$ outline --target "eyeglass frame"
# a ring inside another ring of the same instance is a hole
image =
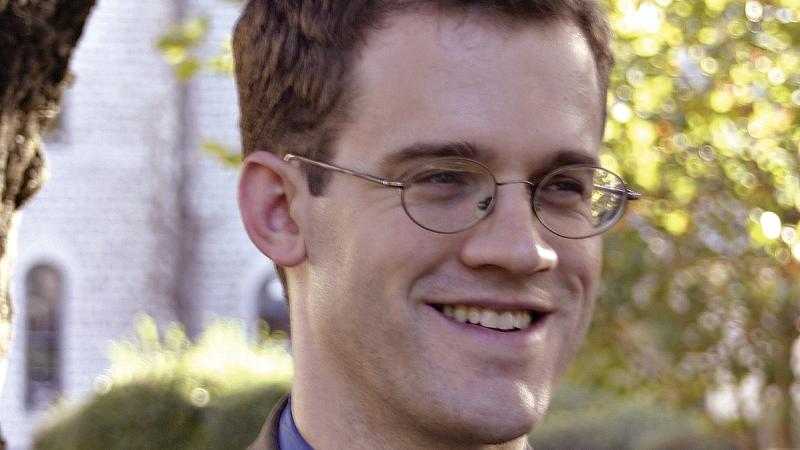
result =
[[[599,228],[593,233],[586,236],[576,237],[565,236],[553,230],[541,220],[534,206],[534,198],[539,184],[528,180],[521,180],[498,182],[492,170],[484,164],[473,159],[455,156],[436,158],[422,162],[406,171],[406,173],[413,173],[416,167],[428,164],[437,160],[460,160],[475,164],[483,168],[491,177],[495,186],[495,193],[489,207],[489,211],[477,221],[462,229],[454,231],[441,231],[430,228],[418,222],[408,210],[403,199],[401,205],[408,218],[417,225],[426,230],[440,234],[453,234],[462,232],[474,227],[493,212],[496,201],[496,187],[513,184],[526,184],[530,187],[531,197],[531,210],[539,222],[549,231],[558,236],[568,239],[584,239],[602,234],[614,226],[624,213],[628,201],[634,201],[640,199],[642,194],[628,188],[624,180],[617,174],[607,169],[589,164],[575,164],[562,166],[544,175],[541,179],[545,179],[556,173],[576,168],[587,168],[603,170],[615,176],[622,184],[623,190],[605,186],[593,185],[595,188],[617,194],[622,194],[623,203],[614,218],[608,222],[608,226]],[[405,189],[409,181],[395,180],[368,174],[295,154],[288,153],[282,159],[287,162],[295,160],[325,169],[354,176],[387,187]]]

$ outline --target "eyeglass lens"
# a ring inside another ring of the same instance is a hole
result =
[[[625,185],[619,177],[604,169],[578,166],[555,171],[546,177],[538,184],[534,197],[533,206],[537,216],[544,226],[554,233],[564,237],[573,238],[587,237],[605,231],[616,222],[623,210],[625,199]]]
[[[453,233],[467,229],[479,221],[490,212],[495,195],[495,181],[491,173],[482,166],[466,160],[454,159],[441,159],[432,161],[419,167],[407,176],[403,197],[403,204],[409,216],[421,227],[434,231],[445,233]]]
[[[454,233],[468,229],[489,214],[494,205],[497,186],[495,178],[487,168],[476,162],[455,158],[446,158],[431,161],[415,168],[406,176],[402,200],[409,217],[421,227],[441,233]],[[603,232],[616,222],[623,210],[625,199],[625,185],[619,177],[604,169],[582,166],[573,166],[554,171],[540,181],[533,196],[532,207],[542,224],[557,235],[570,238],[586,237]]]

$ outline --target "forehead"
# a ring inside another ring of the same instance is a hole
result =
[[[355,93],[353,120],[342,132],[340,151],[356,150],[368,158],[420,143],[461,141],[505,155],[536,159],[543,152],[568,149],[596,155],[600,142],[601,118],[600,95],[593,57],[586,41],[577,26],[563,21],[540,21],[512,22],[472,11],[456,12],[408,11],[390,16],[384,25],[371,33],[355,65],[353,73]]]

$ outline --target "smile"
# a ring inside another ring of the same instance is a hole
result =
[[[524,310],[510,311],[501,311],[474,306],[460,305],[431,305],[445,316],[454,321],[462,323],[475,325],[494,330],[509,332],[509,331],[526,330],[533,322],[537,322],[547,314]]]

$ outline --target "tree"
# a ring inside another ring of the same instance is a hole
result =
[[[729,0],[662,0],[646,1],[612,0],[608,4],[617,40],[618,65],[613,75],[603,164],[617,169],[646,195],[631,210],[625,225],[607,239],[605,285],[587,344],[572,373],[575,380],[625,393],[650,392],[672,405],[704,412],[722,432],[736,436],[741,448],[800,447],[800,436],[797,432],[800,380],[800,361],[792,362],[800,328],[800,169],[798,111],[800,104],[800,3],[796,0],[759,1]]]
[[[68,63],[95,0],[0,0],[0,361],[6,357],[10,339],[12,311],[9,295],[9,288],[17,212],[41,186],[45,178],[45,166],[41,135],[48,124],[58,113],[63,89],[69,83]]]

